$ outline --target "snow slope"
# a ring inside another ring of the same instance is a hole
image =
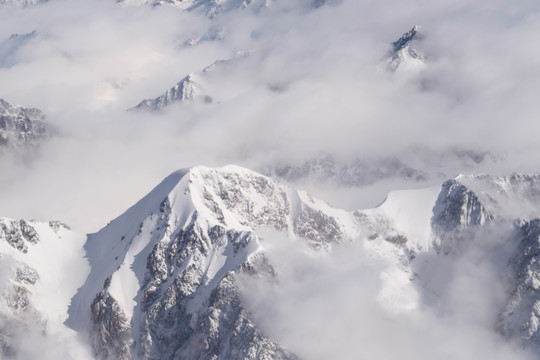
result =
[[[80,340],[75,332],[64,325],[68,315],[68,308],[72,296],[82,284],[89,271],[89,267],[85,259],[83,246],[86,240],[86,236],[72,232],[67,226],[59,222],[53,221],[47,223],[21,220],[17,221],[0,217],[0,275],[2,276],[0,317],[3,321],[0,330],[0,353],[9,358],[12,356],[24,358],[32,351],[31,343],[35,334],[47,334],[40,340],[49,343],[41,357],[48,359],[55,354],[77,358],[90,358],[90,349]],[[19,331],[27,331],[28,338],[20,337]]]
[[[263,336],[255,327],[240,303],[235,277],[241,272],[255,276],[273,276],[271,266],[266,261],[254,230],[268,228],[305,239],[315,249],[327,248],[355,235],[355,220],[351,213],[335,209],[301,192],[297,192],[249,170],[234,166],[215,169],[197,167],[173,173],[144,198],[98,233],[90,235],[85,247],[92,270],[84,285],[73,299],[68,325],[80,331],[91,329],[95,349],[99,358],[109,358],[110,354],[120,358],[156,358],[179,356],[225,359],[240,351],[244,358],[295,358],[292,354]],[[201,337],[208,340],[202,349],[195,348],[192,342]],[[226,348],[234,335],[243,342],[236,347]]]
[[[266,336],[243,305],[238,280],[240,276],[279,282],[280,276],[267,257],[260,236],[276,232],[288,238],[302,239],[311,250],[330,257],[334,249],[344,242],[356,242],[368,256],[379,259],[381,287],[375,297],[388,314],[412,313],[427,306],[439,307],[444,301],[446,275],[450,263],[460,263],[467,249],[485,238],[498,223],[508,227],[516,217],[534,215],[539,182],[537,176],[517,175],[502,177],[461,175],[438,186],[424,189],[393,191],[378,208],[349,212],[334,208],[302,191],[295,190],[270,178],[237,166],[210,168],[199,166],[174,172],[141,200],[101,230],[87,237],[75,234],[58,222],[43,223],[2,219],[0,223],[0,258],[4,307],[1,314],[5,324],[22,323],[37,329],[46,329],[49,343],[62,339],[70,339],[64,353],[100,359],[152,359],[175,358],[224,359],[297,359],[296,355]],[[484,261],[496,261],[499,272],[507,274],[508,302],[492,317],[502,335],[522,340],[529,347],[539,346],[537,305],[540,300],[538,261],[538,221],[525,219],[517,222],[512,233],[501,232],[499,236],[508,236],[508,251],[497,253],[497,243],[477,246],[491,250]],[[4,327],[0,332],[5,354],[19,350],[16,345],[19,334]],[[90,342],[93,355],[80,342]]]

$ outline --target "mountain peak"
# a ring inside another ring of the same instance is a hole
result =
[[[203,94],[198,83],[199,80],[197,75],[190,73],[162,95],[154,99],[146,99],[142,101],[136,106],[128,110],[141,110],[141,109],[153,111],[162,109],[165,107],[174,103],[189,103],[195,100],[199,100],[204,103],[210,103],[213,101],[211,97]]]
[[[424,55],[413,46],[414,42],[422,40],[422,36],[419,30],[419,26],[415,25],[412,29],[402,35],[399,39],[392,43],[392,47],[390,59],[388,67],[390,71],[394,72],[400,68],[417,68],[424,64]]]
[[[225,12],[242,9],[251,8],[255,10],[268,7],[271,0],[116,0],[121,4],[129,6],[136,5],[136,6],[143,5],[157,6],[168,5],[187,11],[192,11],[201,13],[211,18],[213,18]]]
[[[53,129],[44,122],[45,118],[44,114],[39,110],[35,108],[27,108],[20,106],[12,105],[0,98],[0,146],[4,146],[13,148],[17,148],[29,145],[36,145],[38,141],[51,135]]]
[[[396,41],[392,43],[393,47],[393,52],[395,53],[403,49],[407,46],[414,40],[418,40],[420,37],[419,30],[419,26],[415,25],[412,29],[405,33]]]
[[[239,230],[247,230],[269,227],[279,231],[285,231],[294,236],[295,232],[299,231],[298,236],[307,238],[312,241],[319,242],[324,238],[323,234],[304,233],[299,229],[303,226],[295,218],[305,216],[304,211],[340,213],[336,215],[346,218],[348,213],[338,211],[321,201],[314,199],[303,192],[294,190],[270,178],[248,169],[235,165],[228,165],[223,167],[215,168],[200,166],[179,170],[171,174],[146,196],[102,231],[106,231],[110,227],[115,227],[119,224],[124,224],[123,218],[137,219],[141,221],[151,214],[167,212],[178,217],[178,222],[186,224],[196,219],[203,222],[208,226],[218,225]],[[335,242],[343,235],[344,229],[336,227],[336,235],[332,238]],[[132,228],[132,223],[126,228]]]
[[[0,219],[0,250],[19,261],[11,272],[20,278],[12,291],[19,291],[18,304],[24,305],[30,297],[25,290],[44,289],[47,299],[54,299],[48,283],[64,278],[56,275],[75,267],[68,261],[48,276],[49,260],[39,261],[53,247],[58,254],[76,252],[78,261],[87,260],[78,270],[85,278],[76,277],[63,295],[63,307],[57,309],[63,322],[66,303],[71,300],[65,325],[76,331],[89,334],[97,359],[131,359],[135,353],[139,358],[272,359],[293,360],[296,356],[262,332],[242,303],[239,282],[242,277],[265,278],[274,281],[281,275],[269,251],[275,234],[305,242],[312,250],[325,249],[319,254],[326,256],[336,244],[349,240],[362,241],[362,248],[385,261],[385,272],[392,275],[384,278],[380,295],[381,304],[394,312],[420,307],[417,295],[429,292],[434,284],[427,280],[423,260],[444,254],[455,257],[474,240],[475,232],[508,218],[498,208],[510,206],[507,198],[516,197],[522,207],[526,196],[536,204],[540,186],[540,176],[517,174],[507,177],[461,175],[444,183],[439,187],[391,192],[381,207],[352,213],[334,208],[323,202],[256,172],[234,165],[218,168],[198,166],[173,172],[142,199],[100,231],[87,237],[83,248],[83,236],[71,234],[67,228],[53,221],[47,224]],[[529,299],[538,298],[538,291],[530,292],[528,284],[537,281],[538,220],[530,220],[530,226],[521,226],[521,244],[513,261],[515,271],[519,274],[517,292],[501,316],[501,332],[512,333],[522,328],[522,317],[512,316],[514,308],[527,316],[531,310]],[[61,237],[77,240],[72,245],[63,242]],[[530,327],[526,330],[537,335],[539,327]],[[529,254],[534,248],[534,260]],[[48,311],[35,308],[46,315]]]
[[[13,6],[22,7],[20,8],[30,7],[36,5],[40,3],[44,3],[49,0],[0,0],[0,6],[2,5]]]
[[[269,228],[294,238],[304,239],[313,249],[328,248],[344,239],[351,238],[355,226],[353,215],[345,211],[335,209],[303,192],[294,190],[268,177],[238,166],[230,165],[219,168],[197,166],[172,173],[145,197],[100,231],[89,236],[85,247],[91,270],[86,282],[73,299],[67,324],[77,330],[91,330],[96,350],[116,354],[117,358],[128,359],[132,338],[136,343],[137,350],[147,359],[159,356],[195,358],[192,352],[209,354],[207,359],[220,352],[220,348],[236,333],[246,343],[233,350],[249,352],[251,347],[271,358],[296,359],[293,355],[263,336],[254,326],[239,301],[235,275],[243,273],[272,276],[272,268],[268,265],[256,231]],[[205,349],[195,349],[189,344],[200,336],[209,339],[210,345]],[[229,330],[216,335],[207,328],[209,324],[214,328],[220,326]],[[182,346],[165,350],[168,342],[174,342]],[[172,319],[179,324],[162,324],[162,318]],[[117,330],[113,335],[109,330],[112,325]],[[171,302],[179,302],[179,306],[170,307]],[[230,354],[219,358],[232,358]]]

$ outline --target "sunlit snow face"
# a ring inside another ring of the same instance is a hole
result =
[[[314,9],[309,1],[271,2],[266,9],[229,11],[213,18],[164,6],[120,6],[112,0],[72,1],[53,0],[36,7],[19,10],[7,7],[0,8],[0,42],[5,43],[12,34],[35,34],[14,47],[1,45],[8,54],[0,70],[0,96],[12,103],[43,109],[49,121],[60,128],[62,135],[44,144],[30,160],[1,156],[1,214],[16,217],[59,218],[79,228],[92,232],[133,203],[168,173],[193,164],[220,165],[233,162],[263,171],[277,161],[298,163],[330,153],[343,158],[374,158],[400,156],[412,147],[444,151],[450,147],[492,152],[498,160],[494,166],[477,171],[536,171],[539,165],[533,155],[537,149],[534,120],[539,79],[536,63],[540,54],[532,44],[537,30],[538,5],[502,1],[471,4],[467,2],[332,2]],[[143,99],[158,97],[191,72],[198,74],[216,60],[233,58],[240,50],[250,54],[205,76],[202,82],[213,103],[172,106],[159,114],[125,112]],[[417,23],[425,35],[417,47],[425,55],[425,65],[411,77],[380,71],[394,40]],[[447,158],[417,165],[436,174]],[[332,190],[327,199],[354,198]],[[476,171],[457,164],[450,173]],[[385,190],[381,190],[370,205],[382,200]],[[389,190],[388,183],[378,187]]]

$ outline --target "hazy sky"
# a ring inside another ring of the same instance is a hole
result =
[[[236,163],[260,170],[276,161],[299,162],[328,153],[346,157],[380,157],[397,155],[414,145],[440,150],[455,147],[491,152],[501,159],[490,171],[503,173],[539,171],[537,129],[540,50],[534,45],[539,31],[538,4],[532,1],[351,1],[334,1],[313,11],[309,1],[273,1],[268,9],[232,11],[212,19],[193,12],[188,13],[169,7],[121,7],[113,0],[53,0],[28,10],[0,7],[0,97],[13,104],[41,108],[62,134],[42,145],[35,153],[23,157],[4,154],[0,159],[0,215],[17,218],[61,219],[81,231],[94,232],[141,197],[171,171],[196,164],[217,165]],[[250,54],[204,77],[201,87],[213,97],[215,103],[173,106],[160,114],[143,114],[124,111],[143,99],[157,97],[189,73],[198,73],[216,60],[232,58],[240,50]],[[393,41],[418,23],[425,38],[417,46],[426,56],[426,67],[409,78],[386,72],[383,65]],[[36,30],[34,35],[14,46],[8,39],[13,33],[26,34]],[[186,46],[187,41],[201,39],[195,46]],[[220,41],[211,40],[211,34],[219,34]]]

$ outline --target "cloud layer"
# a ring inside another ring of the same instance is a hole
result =
[[[509,230],[500,227],[477,233],[475,237],[464,242],[458,252],[447,256],[427,254],[417,259],[414,268],[416,279],[408,284],[409,288],[405,296],[395,297],[394,301],[406,300],[417,304],[407,310],[397,311],[404,304],[396,303],[387,308],[381,300],[381,294],[388,290],[384,279],[389,273],[389,269],[396,266],[391,257],[375,255],[365,244],[365,239],[335,247],[332,253],[321,252],[315,253],[298,240],[283,239],[278,235],[264,234],[263,246],[270,262],[275,268],[277,279],[241,278],[243,299],[258,326],[270,337],[305,359],[357,359],[361,358],[394,359],[398,356],[403,359],[476,359],[480,358],[533,360],[534,356],[495,332],[497,317],[507,297],[504,279],[507,261],[516,246],[509,240]]]
[[[433,1],[421,0],[397,1],[350,0],[330,1],[316,9],[309,0],[274,0],[268,8],[230,11],[214,18],[169,7],[119,6],[115,0],[52,0],[26,10],[0,6],[0,97],[8,102],[41,109],[61,133],[38,147],[20,153],[0,152],[0,216],[62,220],[81,232],[95,232],[131,205],[173,170],[198,164],[213,166],[234,163],[260,170],[278,162],[301,162],[329,154],[345,159],[401,157],[412,149],[430,149],[438,153],[457,148],[492,153],[497,161],[472,168],[455,163],[455,171],[540,172],[538,131],[540,75],[540,48],[536,45],[540,27],[540,3],[530,0]],[[506,289],[487,285],[498,282],[503,271],[492,264],[506,262],[508,251],[498,240],[477,243],[449,262],[437,260],[438,270],[416,290],[421,306],[408,313],[393,313],[381,306],[378,297],[384,285],[381,277],[388,265],[384,259],[375,259],[359,245],[347,245],[326,257],[276,236],[277,247],[267,244],[269,256],[281,276],[279,285],[244,282],[244,300],[263,330],[276,340],[307,359],[394,359],[398,353],[402,359],[532,359],[529,355],[495,335],[492,321]],[[191,72],[198,73],[217,60],[233,58],[240,50],[250,54],[229,62],[205,76],[204,89],[214,100],[212,104],[177,104],[157,113],[125,111],[143,99],[157,97]],[[382,64],[389,55],[391,42],[417,24],[425,37],[416,46],[425,54],[426,68],[406,76],[387,72]],[[352,208],[379,203],[388,189],[413,186],[392,178],[363,188],[332,188],[319,192],[328,200]],[[443,157],[417,165],[422,170],[441,173],[449,161]],[[426,289],[435,289],[447,299],[446,303],[425,296]],[[74,349],[46,347],[52,359]],[[11,34],[34,34],[17,43],[10,43]],[[43,348],[24,344],[20,347],[29,351]],[[40,339],[38,331],[27,339]]]
[[[473,4],[463,1],[428,2],[419,0],[403,2],[335,1],[314,10],[310,1],[272,2],[268,9],[231,11],[212,19],[193,12],[188,13],[169,7],[120,7],[112,0],[72,1],[53,0],[36,7],[22,10],[5,7],[0,8],[0,39],[8,40],[13,33],[26,34],[36,30],[35,35],[9,54],[9,66],[0,67],[0,96],[12,103],[38,107],[48,115],[48,120],[62,130],[62,136],[48,142],[27,158],[1,156],[0,214],[13,217],[59,218],[84,231],[94,231],[138,199],[162,178],[175,169],[196,164],[217,165],[236,162],[259,170],[277,161],[299,162],[329,153],[345,157],[374,157],[397,156],[414,145],[442,151],[452,147],[494,152],[502,161],[482,171],[505,173],[511,171],[538,172],[535,114],[538,106],[535,97],[540,80],[537,68],[540,53],[534,46],[538,23],[538,5],[533,2],[484,1]],[[250,55],[208,76],[206,87],[215,101],[210,107],[199,104],[172,106],[160,114],[125,112],[143,99],[158,96],[192,71],[197,73],[216,60],[232,58],[238,51],[248,51]],[[390,43],[417,23],[425,35],[419,47],[428,62],[424,70],[407,80],[384,71],[380,66],[390,50]]]

